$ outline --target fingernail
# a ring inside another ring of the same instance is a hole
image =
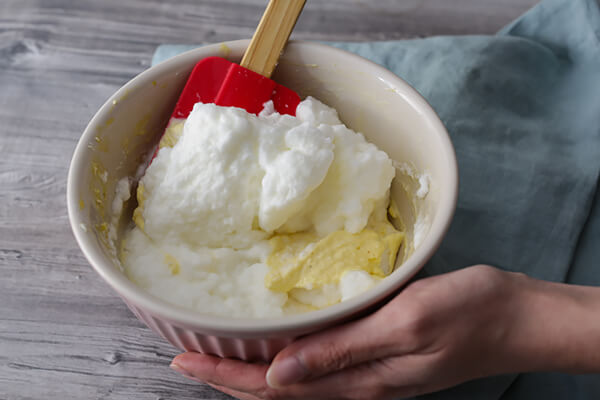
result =
[[[287,357],[280,361],[276,361],[271,365],[266,374],[266,380],[268,385],[273,388],[278,388],[296,383],[307,377],[308,373],[307,370],[297,357]]]
[[[184,376],[191,379],[195,379],[195,377],[180,365],[174,362],[173,361],[170,365],[170,368]]]

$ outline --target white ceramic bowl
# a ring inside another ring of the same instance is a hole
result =
[[[297,91],[302,97],[310,95],[335,108],[346,125],[362,133],[392,158],[430,176],[430,190],[422,200],[414,196],[419,183],[398,171],[390,193],[398,205],[408,236],[394,272],[375,287],[359,296],[328,308],[303,314],[270,319],[236,319],[204,315],[169,304],[147,293],[127,279],[123,273],[115,251],[115,243],[130,219],[135,195],[121,218],[112,209],[116,182],[124,177],[133,175],[162,134],[175,103],[194,64],[203,57],[218,55],[238,62],[249,41],[242,40],[208,46],[187,52],[148,69],[123,86],[102,106],[86,128],[74,153],[69,172],[67,197],[70,222],[76,239],[89,262],[100,275],[123,299],[138,318],[178,348],[249,360],[269,360],[284,346],[299,336],[338,324],[371,311],[399,290],[426,262],[438,247],[451,221],[455,209],[458,183],[455,154],[446,130],[434,111],[418,93],[393,73],[359,56],[321,44],[297,41],[290,41],[272,79]],[[414,246],[413,225],[418,215],[421,223],[419,246]],[[111,223],[119,229],[110,229]]]

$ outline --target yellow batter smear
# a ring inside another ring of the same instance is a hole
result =
[[[270,268],[265,280],[266,287],[277,292],[288,292],[294,288],[312,289],[321,287],[326,284],[337,283],[346,272],[354,270],[362,270],[376,277],[386,277],[393,269],[398,250],[404,238],[404,234],[396,230],[388,220],[369,225],[359,233],[353,234],[343,230],[334,232],[322,238],[318,238],[314,233],[300,233],[284,235],[276,235],[270,239],[272,251],[266,262]]]
[[[170,254],[166,254],[164,258],[164,262],[168,267],[172,275],[178,275],[180,271],[180,265],[176,258],[172,255]]]
[[[171,119],[165,132],[159,143],[159,149],[166,147],[172,147],[177,143],[183,132],[183,127],[186,119]],[[136,194],[138,205],[133,213],[133,221],[143,232],[145,223],[143,216],[145,197],[145,189],[143,184],[139,182]]]
[[[143,231],[144,231],[145,222],[143,216],[144,205],[145,199],[145,189],[143,184],[139,182],[136,194],[138,205],[134,211],[132,219],[137,226]]]
[[[159,143],[159,148],[161,149],[165,147],[173,147],[177,142],[181,136],[183,132],[184,122],[185,124],[185,119],[172,119],[169,124],[164,134]]]

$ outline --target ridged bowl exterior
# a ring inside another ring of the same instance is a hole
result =
[[[123,299],[134,315],[156,333],[180,350],[204,353],[226,358],[235,358],[250,361],[261,361],[268,362],[283,348],[294,341],[295,337],[279,338],[245,339],[216,336],[202,333],[178,326],[152,314],[124,299]]]

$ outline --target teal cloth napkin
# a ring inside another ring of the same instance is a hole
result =
[[[488,263],[507,270],[520,271],[541,279],[585,284],[600,285],[600,196],[596,194],[600,168],[600,12],[597,0],[545,0],[494,36],[437,37],[414,40],[359,43],[329,43],[379,63],[407,81],[427,99],[440,116],[447,128],[456,149],[460,173],[460,185],[457,211],[449,232],[441,247],[424,269],[426,275],[439,274],[477,263]],[[537,373],[495,377],[477,380],[424,397],[434,399],[600,399],[600,375],[574,376],[555,373]],[[163,45],[157,48],[153,59],[155,63],[197,46]]]

